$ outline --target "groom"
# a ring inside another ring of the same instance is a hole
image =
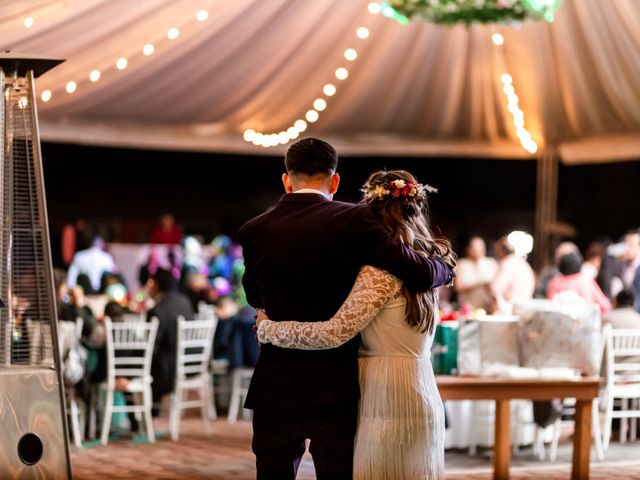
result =
[[[368,206],[331,201],[341,179],[336,172],[338,157],[332,146],[319,139],[307,138],[290,145],[285,158],[286,173],[281,176],[286,193],[273,208],[246,223],[239,232],[245,258],[246,270],[243,281],[249,303],[257,308],[264,308],[272,320],[322,321],[332,318],[348,295],[362,266],[371,265],[384,269],[402,279],[409,288],[422,291],[449,283],[454,275],[449,267],[439,260],[420,256],[392,237]],[[256,456],[257,480],[294,480],[305,447],[305,439],[310,439],[310,448],[318,480],[351,479],[359,393],[358,378],[358,358],[359,336],[339,348],[318,351],[307,351],[279,348],[269,344],[263,344],[244,407],[254,409],[252,449]]]

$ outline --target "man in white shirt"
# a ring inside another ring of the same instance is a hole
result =
[[[102,274],[115,271],[115,264],[111,255],[104,251],[104,241],[99,237],[95,237],[91,247],[76,253],[68,272],[67,285],[71,288],[76,287],[79,275],[83,274],[87,276],[94,292],[84,292],[87,293],[96,293],[100,290]]]

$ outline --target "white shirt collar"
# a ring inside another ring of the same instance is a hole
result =
[[[323,192],[319,190],[308,188],[304,188],[292,192],[297,194],[300,193],[307,193],[319,194],[323,196],[328,199],[330,199],[330,196]]]

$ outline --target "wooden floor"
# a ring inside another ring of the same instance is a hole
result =
[[[213,422],[211,436],[204,435],[201,420],[189,418],[183,421],[183,433],[178,442],[171,442],[166,434],[166,422],[161,420],[156,423],[159,436],[156,445],[150,445],[141,438],[122,436],[106,446],[91,444],[81,449],[72,448],[73,473],[76,480],[117,479],[227,480],[249,480],[255,478],[254,461],[250,448],[251,428],[247,421],[231,425],[224,421]],[[640,444],[619,445],[614,443],[607,453],[607,462],[591,464],[591,479],[640,479]],[[570,470],[570,444],[561,447],[557,463],[539,462],[526,450],[515,457],[512,469],[512,479],[538,479],[551,480],[568,479]],[[489,451],[471,458],[464,452],[446,452],[447,479],[460,480],[464,479],[475,480],[491,478]],[[312,460],[307,455],[302,464],[298,476],[298,480],[311,480],[315,478]]]

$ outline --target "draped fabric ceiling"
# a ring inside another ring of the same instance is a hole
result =
[[[565,0],[554,23],[526,22],[519,28],[501,26],[443,27],[416,21],[406,26],[367,11],[368,0],[3,0],[0,4],[0,48],[68,60],[39,79],[38,91],[52,90],[50,102],[38,101],[43,140],[116,146],[271,154],[283,152],[285,146],[268,149],[243,141],[242,132],[246,129],[278,133],[304,115],[329,81],[338,89],[317,121],[303,134],[329,138],[344,155],[452,155],[515,158],[535,158],[520,147],[500,79],[502,72],[510,72],[526,125],[540,148],[556,147],[563,161],[570,163],[640,159],[640,0]],[[349,78],[340,82],[333,74],[341,65],[349,69]],[[358,59],[349,63],[342,54],[349,47],[357,49]],[[368,39],[359,39],[354,32],[363,25],[371,31]],[[499,31],[505,38],[504,46],[493,45],[491,35]],[[87,75],[96,68],[102,72],[99,81],[92,83]],[[141,52],[147,42],[156,46],[151,57]],[[125,70],[115,68],[118,57],[129,59]],[[171,26],[181,31],[174,41],[166,37]],[[65,84],[76,80],[77,91],[65,93]],[[199,9],[208,10],[206,21],[195,20]],[[34,25],[25,29],[23,19],[31,15]]]

